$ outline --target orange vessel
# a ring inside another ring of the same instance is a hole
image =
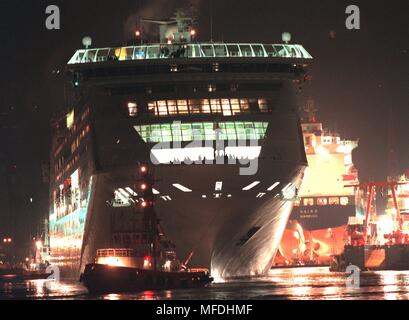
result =
[[[297,265],[329,265],[331,261],[331,256],[339,254],[343,251],[343,247],[345,243],[346,229],[349,216],[356,216],[355,196],[354,189],[344,187],[348,184],[358,183],[358,173],[352,161],[352,152],[358,145],[358,141],[346,140],[342,139],[340,135],[323,127],[322,123],[317,121],[315,114],[317,110],[314,106],[313,101],[309,101],[303,110],[302,127],[306,152],[309,166],[306,171],[291,217],[279,247],[280,253],[275,260],[274,266]]]

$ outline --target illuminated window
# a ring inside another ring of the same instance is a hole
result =
[[[167,104],[168,110],[169,115],[177,115],[177,105],[175,100],[167,100]]]
[[[201,100],[197,99],[193,99],[195,100],[190,100],[188,101],[190,112],[193,114],[198,114],[202,113],[201,106]]]
[[[314,199],[312,198],[307,198],[303,199],[303,202],[304,206],[313,206],[314,204]]]
[[[248,99],[240,99],[240,107],[242,112],[249,112],[250,108],[249,107],[249,103]]]
[[[67,128],[70,129],[73,127],[74,123],[74,110],[68,114],[67,117]]]
[[[204,99],[202,100],[202,104],[201,108],[203,113],[211,113],[210,103],[208,99]]]
[[[185,141],[187,142],[195,140],[206,141],[204,140],[212,141],[216,140],[216,129],[219,129],[219,139],[235,141],[240,140],[261,140],[265,138],[266,132],[269,124],[265,122],[220,122],[216,125],[212,122],[199,122],[197,123],[189,123],[155,124],[139,126],[135,126],[135,129],[146,143],[170,142],[177,141]]]
[[[318,198],[317,201],[317,205],[322,206],[327,205],[328,202],[327,198]]]
[[[251,45],[240,45],[240,49],[241,49],[242,56],[253,56],[252,50],[250,46]]]
[[[211,92],[216,92],[216,86],[212,84],[208,85],[208,92],[213,93]]]
[[[156,114],[157,116],[158,112],[156,106],[156,102],[149,102],[148,105],[148,112],[151,114]]]
[[[349,198],[347,197],[341,197],[340,200],[340,204],[343,206],[345,206],[349,204]]]
[[[179,100],[177,101],[178,109],[178,113],[183,115],[184,114],[189,114],[189,112],[188,105],[186,100]]]
[[[230,101],[232,113],[234,115],[240,114],[241,113],[240,104],[238,99],[231,99]]]
[[[128,112],[130,117],[134,117],[137,116],[138,110],[137,104],[133,102],[129,102],[128,105]]]
[[[158,101],[157,104],[158,111],[157,111],[160,117],[161,116],[168,116],[167,102],[165,101]]]
[[[232,112],[230,104],[230,100],[228,99],[222,99],[221,101],[223,113],[224,116],[232,116]]]
[[[266,99],[258,99],[258,103],[259,109],[261,112],[269,112],[268,104]]]
[[[329,205],[339,205],[340,202],[338,197],[330,197],[329,200]]]
[[[149,114],[157,116],[180,115],[197,114],[201,113],[206,114],[210,113],[217,114],[223,114],[223,116],[230,116],[244,113],[256,112],[258,111],[263,113],[270,112],[272,103],[266,99],[198,99],[190,100],[165,100],[148,102],[148,106]]]
[[[222,111],[221,104],[219,99],[211,99],[210,101],[211,109],[212,113],[222,113]]]

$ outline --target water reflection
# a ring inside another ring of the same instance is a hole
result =
[[[59,282],[44,280],[16,283],[6,282],[0,282],[0,299],[82,299],[105,300],[202,300],[206,299],[215,300],[231,299],[236,300],[269,299],[300,299],[307,300],[312,299],[316,300],[323,299],[391,299],[395,300],[402,299],[409,299],[409,272],[400,272],[390,271],[361,273],[360,287],[355,289],[347,288],[346,283],[347,275],[340,273],[330,273],[327,268],[297,268],[295,269],[275,269],[267,276],[254,279],[244,279],[214,284],[207,288],[201,289],[154,291],[148,291],[126,294],[111,294],[99,296],[90,296],[85,288],[76,282]]]

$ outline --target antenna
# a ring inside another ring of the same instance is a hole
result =
[[[210,42],[213,43],[213,0],[210,0]]]

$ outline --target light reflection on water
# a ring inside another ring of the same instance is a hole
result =
[[[172,290],[162,291],[148,291],[126,294],[111,294],[100,296],[89,296],[85,288],[75,282],[56,282],[43,280],[17,283],[0,282],[0,299],[68,299],[119,300],[188,300],[192,299],[199,300],[219,300],[229,299],[233,300],[274,299],[297,299],[306,300],[329,299],[391,299],[395,300],[402,299],[409,299],[409,271],[404,272],[386,271],[361,273],[360,289],[347,289],[346,284],[346,275],[342,273],[330,273],[327,268],[296,268],[294,269],[273,269],[268,276],[255,279],[246,279],[216,283],[205,289]]]

